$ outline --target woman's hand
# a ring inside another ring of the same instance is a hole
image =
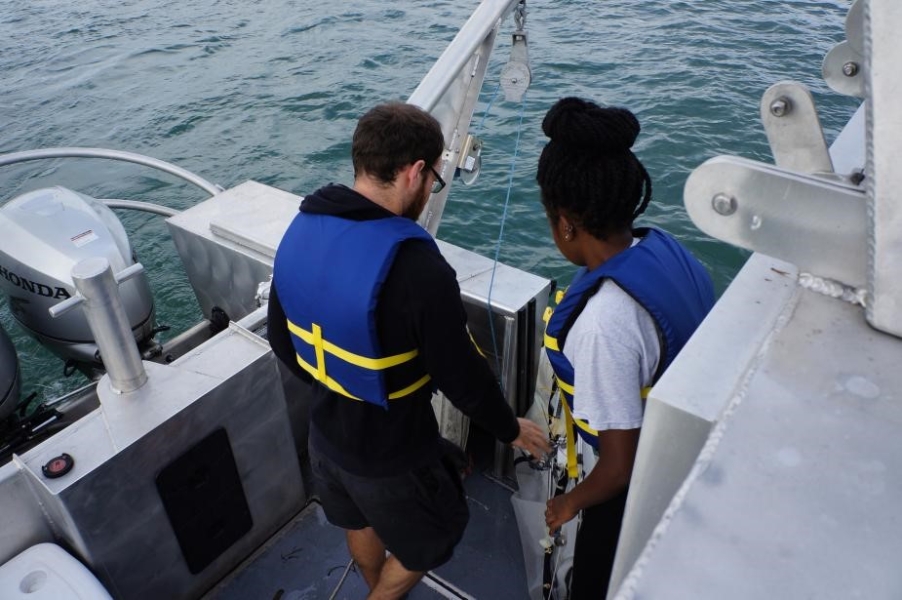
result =
[[[545,518],[546,524],[550,533],[554,532],[567,522],[573,519],[577,515],[578,509],[573,505],[569,492],[555,497],[548,500],[546,505]]]
[[[586,478],[568,492],[547,501],[546,522],[552,533],[565,523],[573,519],[580,510],[606,502],[626,488],[629,484],[638,444],[640,428],[626,430],[605,430],[598,433],[600,457]]]

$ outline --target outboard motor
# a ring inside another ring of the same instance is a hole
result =
[[[81,310],[75,310],[55,319],[49,315],[48,308],[76,294],[71,276],[73,266],[87,257],[106,257],[116,274],[136,262],[124,228],[112,210],[95,199],[59,186],[29,192],[6,203],[0,210],[0,287],[7,296],[12,315],[27,331],[52,352],[90,376],[98,375],[103,366],[88,323]],[[146,275],[142,273],[120,284],[120,290],[126,314],[139,347],[153,341],[154,305]]]
[[[0,420],[4,419],[16,409],[19,401],[19,390],[20,382],[18,357],[14,346],[4,329],[0,326]]]

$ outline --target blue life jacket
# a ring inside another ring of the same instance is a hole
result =
[[[423,370],[414,370],[415,376],[406,386],[396,390],[386,390],[385,372],[414,359],[419,354],[416,348],[390,356],[383,355],[377,335],[375,314],[378,297],[401,243],[409,239],[422,240],[438,253],[434,239],[414,221],[400,217],[356,221],[333,216],[300,212],[293,220],[280,244],[274,261],[273,282],[284,310],[299,365],[317,381],[338,394],[388,408],[388,400],[408,395],[427,384],[431,377]]]
[[[636,245],[619,253],[592,271],[585,271],[571,283],[547,322],[544,344],[560,389],[560,395],[564,400],[568,421],[572,420],[579,435],[594,448],[598,448],[597,432],[585,421],[572,418],[572,411],[577,401],[574,385],[574,367],[562,352],[567,334],[586,304],[607,278],[614,281],[646,310],[653,318],[662,342],[661,357],[653,380],[657,380],[674,359],[714,304],[713,286],[709,275],[702,265],[672,237],[657,229],[642,229],[635,232],[637,236],[647,232]],[[642,394],[644,399],[648,392],[646,388]],[[573,468],[575,472],[575,448]]]

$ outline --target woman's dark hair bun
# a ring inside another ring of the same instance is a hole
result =
[[[574,97],[567,97],[556,102],[545,116],[542,125],[543,132],[554,142],[585,151],[607,154],[627,151],[631,148],[640,131],[640,125],[634,114],[625,108],[615,107],[601,107],[593,102]]]

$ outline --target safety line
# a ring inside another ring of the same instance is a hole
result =
[[[477,135],[482,132],[484,124],[490,112],[492,106],[501,88],[500,80],[496,87],[491,98],[484,111],[480,122],[477,127],[476,132]]]
[[[487,308],[491,335],[497,370],[502,391],[506,393],[501,375],[501,368],[494,322],[492,318],[492,306],[491,302],[493,286],[498,263],[503,236],[513,184],[513,179],[518,156],[523,121],[525,110],[526,96],[524,92],[521,102],[516,141],[509,171],[508,186],[502,214],[489,285],[487,300]]]

